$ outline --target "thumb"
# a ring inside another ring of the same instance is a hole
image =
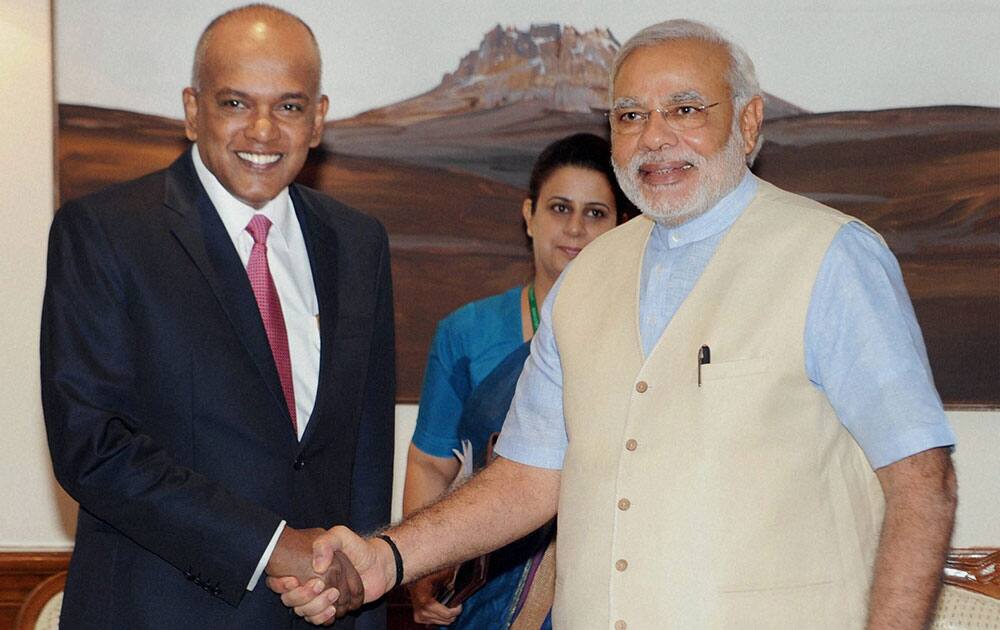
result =
[[[327,533],[317,538],[313,543],[313,550],[312,567],[314,572],[318,574],[324,574],[330,567],[332,563],[334,552],[340,546],[334,544],[331,532]]]

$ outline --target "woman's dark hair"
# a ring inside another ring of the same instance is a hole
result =
[[[611,149],[608,141],[592,133],[578,133],[553,142],[542,151],[534,163],[529,180],[528,195],[531,201],[533,213],[536,207],[541,188],[547,179],[558,169],[567,166],[579,167],[595,171],[604,175],[614,193],[617,211],[616,223],[620,224],[639,213],[625,196],[618,185],[611,163]]]

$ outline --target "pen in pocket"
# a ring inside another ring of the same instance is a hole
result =
[[[698,386],[701,387],[702,383],[702,366],[710,363],[711,359],[711,354],[709,346],[703,344],[698,352]]]

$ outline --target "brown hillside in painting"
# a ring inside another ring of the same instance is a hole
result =
[[[940,393],[950,405],[985,405],[1000,401],[1000,110],[984,108],[942,107],[885,111],[803,115],[769,121],[764,129],[768,139],[755,169],[763,178],[854,214],[880,231],[898,256],[923,329]],[[381,219],[390,232],[396,297],[401,401],[417,399],[425,355],[437,319],[461,304],[521,282],[527,277],[527,254],[518,222],[521,187],[537,148],[560,136],[579,130],[604,131],[602,116],[558,111],[524,103],[497,109],[419,122],[407,127],[352,125],[349,131],[335,125],[328,133],[323,149],[313,155],[300,180]],[[180,122],[125,112],[64,105],[60,106],[60,191],[63,201],[168,165],[186,147]]]

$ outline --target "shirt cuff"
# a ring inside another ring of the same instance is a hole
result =
[[[286,525],[286,521],[282,520],[279,524],[261,558],[246,588],[247,591],[253,591],[260,579],[269,560]]]
[[[520,443],[516,437],[505,437],[503,430],[494,448],[494,452],[500,456],[518,463],[551,470],[562,470],[565,453],[565,448],[551,447],[545,447]]]
[[[944,447],[954,447],[956,442],[955,437],[949,425],[944,424],[915,428],[905,432],[895,438],[892,444],[883,444],[877,451],[870,453],[866,452],[870,464],[874,470],[890,465],[910,456],[933,448]]]

